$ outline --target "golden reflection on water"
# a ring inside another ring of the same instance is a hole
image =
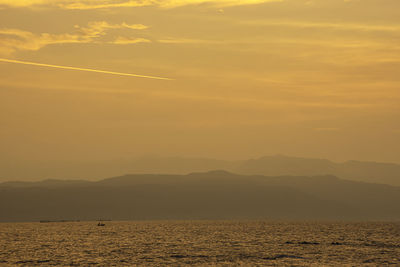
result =
[[[370,264],[374,265],[391,264],[400,265],[400,223],[320,223],[268,222],[264,221],[252,222],[212,221],[168,221],[164,222],[105,222],[105,227],[98,227],[96,222],[34,223],[0,223],[0,265],[70,265],[74,266],[87,265],[117,266],[126,265],[250,265],[307,265],[311,264],[337,266],[347,264],[351,265]]]

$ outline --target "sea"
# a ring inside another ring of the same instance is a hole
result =
[[[270,221],[105,221],[103,226],[98,226],[98,222],[4,223],[0,223],[0,266],[208,266],[378,266],[387,265],[400,266],[400,222],[294,222]]]

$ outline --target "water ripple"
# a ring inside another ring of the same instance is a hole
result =
[[[199,265],[204,266],[219,266],[242,265],[247,266],[284,265],[323,265],[327,266],[350,265],[385,265],[389,264],[400,265],[400,223],[298,223],[261,221],[249,222],[219,221],[169,221],[165,222],[107,222],[105,227],[98,227],[96,222],[32,223],[0,223],[0,266],[11,266],[15,265],[26,266],[38,265],[49,266],[88,266],[92,265],[107,266],[141,266],[145,265],[168,266],[172,265],[187,266]]]

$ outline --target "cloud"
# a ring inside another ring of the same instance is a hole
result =
[[[60,8],[67,9],[76,9],[80,10],[95,9],[116,8],[129,7],[136,7],[149,6],[151,5],[151,1],[103,1],[99,0],[101,1],[57,1],[60,2],[56,5]]]
[[[181,38],[170,38],[166,39],[162,39],[158,40],[159,43],[168,44],[226,44],[230,42],[228,41],[211,40],[203,39],[199,39]]]
[[[95,22],[90,22],[87,27],[82,27],[78,25],[75,25],[75,28],[82,37],[88,39],[98,38],[99,37],[105,35],[107,30],[110,29],[124,29],[143,30],[148,28],[149,27],[142,24],[128,24],[124,23],[120,24],[109,24],[108,22],[104,21],[97,21]]]
[[[151,43],[151,40],[150,40],[143,38],[131,38],[121,37],[117,37],[114,41],[110,42],[113,44],[126,45],[130,44],[147,43]]]
[[[171,8],[185,6],[189,5],[208,4],[221,7],[228,6],[249,5],[266,3],[271,2],[280,2],[284,0],[112,0],[67,0],[18,0],[20,1],[12,0],[0,0],[0,6],[15,7],[26,7],[39,6],[56,7],[66,9],[79,9],[83,10],[88,9],[96,9],[113,8],[130,7],[157,6],[163,8]]]
[[[162,1],[164,0],[157,0],[159,1],[154,1],[156,2],[158,6],[166,8],[171,8],[189,5],[208,4],[215,6],[222,7],[231,6],[250,5],[267,3],[272,2],[282,2],[285,0],[168,0]]]
[[[31,32],[18,29],[10,29],[6,28],[0,29],[0,54],[5,55],[9,55],[18,50],[36,51],[46,46],[56,44],[87,43],[91,43],[100,40],[98,39],[106,34],[108,29],[119,29],[142,30],[149,28],[142,24],[129,24],[125,23],[117,24],[113,24],[103,21],[99,21],[95,22],[90,22],[85,28],[75,24],[75,33],[57,34],[44,33],[36,34]],[[139,40],[144,43],[144,39],[131,39],[136,41],[137,44]],[[122,44],[121,39],[124,37],[120,37],[120,42],[112,42],[115,44]]]
[[[400,32],[400,25],[372,25],[366,24],[344,23],[332,23],[316,22],[294,21],[279,21],[257,20],[251,21],[242,21],[239,23],[247,25],[274,27],[274,26],[279,27],[301,28],[306,29],[324,29],[343,30],[370,31],[393,32]]]
[[[0,29],[0,51],[3,54],[10,54],[18,50],[22,50],[35,51],[40,49],[48,45],[57,44],[77,43],[81,43],[88,42],[88,39],[81,37],[77,35],[67,34],[51,34],[47,33],[35,34],[27,31],[23,31],[18,29]]]
[[[6,0],[0,0],[0,6],[17,7],[26,7],[38,5],[43,5],[48,4],[52,1],[46,0]]]

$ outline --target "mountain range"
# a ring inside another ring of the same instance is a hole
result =
[[[310,220],[400,220],[400,187],[387,185],[344,180],[331,175],[315,176],[286,176],[241,175],[221,170],[220,171],[198,172],[185,175],[157,174],[141,174],[120,176],[96,181],[74,180],[46,180],[38,182],[8,182],[0,184],[0,221],[81,220],[92,220],[107,219],[116,220],[223,219],[271,219]]]
[[[230,161],[199,158],[167,157],[146,157],[128,160],[122,160],[91,162],[41,162],[21,163],[10,161],[0,161],[0,181],[15,180],[69,179],[83,179],[96,180],[128,173],[133,173],[137,174],[144,173],[181,174],[186,174],[194,172],[204,172],[219,169],[245,175],[255,175],[278,176],[290,175],[295,176],[311,176],[332,175],[349,180],[400,186],[400,164],[356,161],[348,161],[340,163],[334,162],[324,159],[318,159],[304,158],[276,155],[255,159],[236,161]]]

